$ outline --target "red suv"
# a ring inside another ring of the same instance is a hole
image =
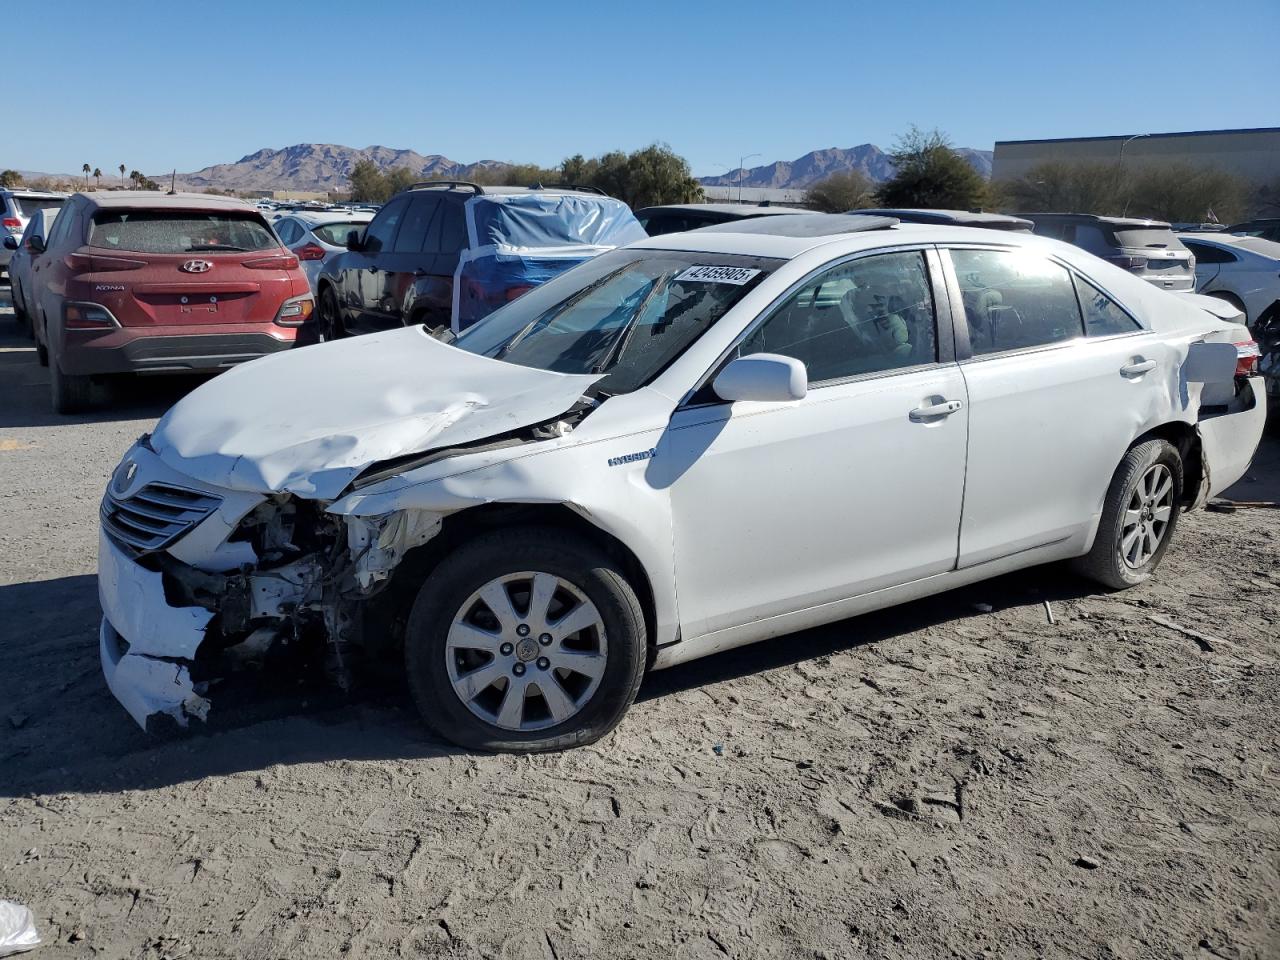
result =
[[[314,309],[309,284],[296,256],[285,249],[260,213],[243,201],[208,195],[113,192],[75,195],[65,203],[45,243],[32,248],[32,319],[40,361],[50,367],[53,408],[60,413],[74,412],[89,404],[93,377],[104,374],[210,372],[293,346],[300,326],[308,322]]]

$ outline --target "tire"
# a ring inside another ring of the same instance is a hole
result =
[[[49,367],[49,362],[48,349],[43,336],[44,324],[38,324],[36,314],[31,313],[31,324],[32,336],[35,342],[38,364],[43,367]]]
[[[331,286],[325,286],[320,293],[317,309],[317,339],[322,342],[340,339],[346,335],[340,316],[337,298]]]
[[[1131,447],[1117,468],[1107,492],[1094,544],[1089,553],[1073,562],[1077,572],[1111,589],[1124,589],[1146,581],[1160,563],[1176,530],[1183,486],[1183,464],[1177,449],[1165,440],[1157,439],[1143,442]],[[1153,550],[1151,543],[1153,535],[1157,539]]]
[[[87,376],[68,375],[62,371],[55,355],[49,364],[50,372],[51,401],[53,412],[61,414],[72,414],[82,412],[90,406],[92,395],[92,379]]]
[[[647,665],[647,635],[640,603],[618,564],[591,542],[560,529],[531,527],[497,531],[476,537],[447,557],[427,578],[413,605],[406,630],[405,663],[412,696],[426,723],[444,738],[466,748],[490,751],[543,752],[590,744],[612,730],[635,699]],[[506,622],[494,614],[502,599],[491,608],[479,594],[506,599]],[[593,624],[562,636],[555,626],[568,620]],[[535,583],[548,600],[544,605],[533,601]],[[542,698],[543,683],[553,683],[556,695]],[[546,634],[537,610],[545,607]],[[553,700],[565,717],[555,718]],[[511,695],[522,690],[518,704]]]

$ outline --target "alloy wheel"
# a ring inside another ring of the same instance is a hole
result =
[[[1156,463],[1145,472],[1134,487],[1123,517],[1118,547],[1121,558],[1128,567],[1137,569],[1148,563],[1158,550],[1168,529],[1173,509],[1173,477],[1169,467],[1162,463]]]
[[[495,578],[476,591],[460,606],[449,627],[445,653],[448,676],[455,693],[471,713],[490,724],[508,730],[525,732],[541,730],[563,723],[579,713],[598,688],[607,663],[607,638],[602,618],[594,603],[570,581],[547,572],[523,571]]]

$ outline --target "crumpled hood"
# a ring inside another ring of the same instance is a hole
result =
[[[152,434],[151,447],[168,465],[208,483],[239,490],[292,493],[313,499],[333,499],[369,464],[394,457],[472,442],[554,418],[570,409],[599,376],[558,374],[485,358],[440,342],[416,327],[327,343],[268,356],[229,370],[193,391],[167,412]]]

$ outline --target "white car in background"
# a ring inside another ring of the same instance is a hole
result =
[[[322,267],[335,254],[346,252],[347,235],[351,230],[360,231],[373,219],[373,213],[339,211],[335,212],[314,212],[296,211],[283,215],[274,221],[273,227],[284,244],[298,256],[310,283],[312,291],[316,291],[316,281]]]
[[[444,737],[470,748],[534,751],[588,744],[614,728],[634,699],[645,672],[1050,561],[1073,560],[1081,572],[1111,589],[1146,581],[1168,548],[1180,514],[1239,479],[1252,459],[1267,415],[1253,345],[1231,308],[1213,299],[1171,294],[1074,246],[1024,233],[900,223],[891,218],[797,213],[654,237],[598,255],[506,304],[447,344],[417,325],[267,357],[230,370],[184,397],[124,455],[102,500],[99,564],[102,663],[108,685],[138,723],[184,724],[208,716],[215,682],[248,660],[293,681],[277,657],[297,652],[328,663],[341,688],[355,659],[400,661],[423,718]]]
[[[1256,237],[1217,233],[1181,233],[1178,238],[1196,257],[1196,292],[1220,298],[1239,308],[1251,327],[1280,313],[1280,243]]]
[[[68,194],[17,188],[0,188],[0,238],[11,237],[18,238],[22,236],[32,216],[40,209],[59,209],[67,199]],[[0,269],[7,269],[14,248],[6,244],[0,247]]]
[[[34,212],[20,238],[5,237],[3,243],[6,251],[10,253],[9,272],[12,302],[16,320],[29,333],[32,329],[28,316],[31,308],[29,301],[32,297],[33,290],[32,257],[39,254],[32,248],[31,240],[35,238],[42,249],[45,244],[54,221],[59,211],[60,207],[45,207]]]

